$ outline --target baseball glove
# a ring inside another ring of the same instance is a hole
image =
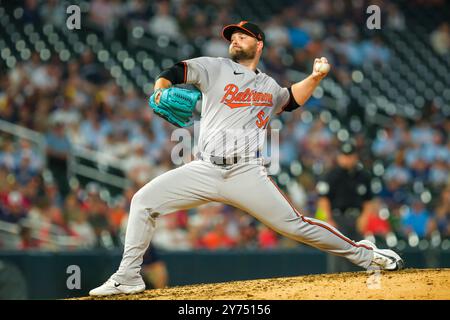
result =
[[[157,89],[152,95],[149,100],[149,105],[157,115],[163,118],[178,127],[186,127],[192,125],[193,121],[191,120],[197,101],[201,95],[200,91],[184,89],[176,87],[171,87],[167,89]],[[161,91],[160,99],[158,105],[156,102],[154,97]]]

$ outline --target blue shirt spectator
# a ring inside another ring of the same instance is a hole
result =
[[[420,238],[424,238],[427,234],[427,230],[430,219],[430,214],[422,202],[418,200],[414,200],[414,201],[411,207],[409,207],[405,214],[402,218],[402,225],[405,233],[408,234],[414,231]]]
[[[70,141],[64,131],[64,126],[60,123],[55,123],[51,131],[46,135],[47,148],[51,153],[55,153],[60,156],[67,156],[71,149],[71,145]]]

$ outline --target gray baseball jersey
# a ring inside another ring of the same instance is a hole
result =
[[[259,70],[258,73],[229,59],[222,58],[201,57],[184,61],[186,65],[186,83],[195,85],[203,93],[200,127],[200,133],[198,145],[200,151],[210,155],[218,155],[225,157],[253,155],[262,150],[266,133],[266,129],[272,115],[277,112],[288,103],[290,98],[288,89],[280,87],[275,80]]]
[[[203,93],[199,143],[200,151],[209,155],[227,157],[242,156],[250,159],[232,164],[219,165],[210,161],[208,157],[197,159],[157,177],[141,188],[132,198],[125,240],[124,254],[118,270],[111,278],[119,283],[138,285],[142,280],[140,274],[142,258],[150,243],[159,216],[183,209],[193,208],[209,202],[221,202],[241,209],[279,233],[297,241],[307,244],[332,254],[345,257],[354,263],[364,268],[368,268],[373,258],[372,248],[356,243],[325,222],[303,216],[287,199],[268,175],[261,158],[254,154],[262,148],[264,142],[260,134],[265,132],[271,116],[288,103],[290,98],[288,89],[280,87],[272,78],[261,72],[257,73],[229,59],[203,57],[185,61],[185,83],[196,85]],[[230,131],[231,137],[226,135],[226,130]]]

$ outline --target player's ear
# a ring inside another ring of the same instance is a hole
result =
[[[264,49],[264,45],[263,41],[258,41],[257,43],[257,47],[262,53],[263,47]]]

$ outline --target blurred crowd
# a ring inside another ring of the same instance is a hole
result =
[[[20,62],[10,71],[0,63],[0,119],[43,133],[47,143],[45,151],[26,139],[17,139],[5,133],[0,134],[0,182],[0,228],[0,233],[11,228],[21,239],[13,246],[23,249],[46,249],[113,248],[122,246],[129,206],[133,194],[149,180],[175,167],[169,155],[175,142],[169,140],[173,127],[153,114],[147,106],[146,95],[134,88],[125,90],[118,85],[90,51],[86,51],[65,64],[55,55],[45,64],[35,51],[28,61]],[[413,233],[424,239],[437,230],[444,237],[450,237],[450,119],[444,118],[431,100],[426,107],[426,117],[416,121],[397,117],[371,135],[368,131],[361,130],[352,136],[358,148],[362,163],[373,176],[373,216],[362,222],[363,233],[385,235],[392,231],[404,238]],[[267,45],[261,67],[283,85],[289,85],[287,69],[309,73],[315,57],[326,56],[334,67],[333,77],[343,87],[350,85],[352,68],[368,62],[384,67],[389,65],[390,51],[381,38],[366,36],[357,26],[365,23],[365,7],[368,1],[280,1],[278,5],[284,8],[262,24],[267,37]],[[89,20],[104,31],[106,37],[122,38],[128,24],[144,24],[153,35],[165,34],[174,41],[183,41],[195,44],[198,55],[227,56],[228,45],[219,36],[224,24],[234,23],[239,1],[160,1],[150,4],[144,0],[122,1],[92,0]],[[297,246],[294,242],[278,235],[238,209],[215,203],[193,210],[183,211],[161,218],[154,240],[155,246],[171,250],[235,248],[271,248]],[[281,165],[287,172],[294,161],[301,163],[302,171],[292,177],[298,184],[298,189],[286,191],[304,215],[315,216],[317,198],[316,181],[334,165],[340,140],[315,109],[307,105],[305,110],[284,115],[280,141]],[[120,195],[110,199],[102,194],[102,186],[96,183],[70,183],[66,174],[71,152],[77,148],[87,148],[123,164],[125,175],[133,184]],[[46,21],[56,25],[64,24],[59,1],[25,1],[24,22]],[[380,6],[388,28],[400,31],[406,30],[405,17],[395,4],[378,1],[369,2]],[[448,37],[448,25],[443,24],[431,37],[438,53],[446,54],[445,43],[439,40]]]

